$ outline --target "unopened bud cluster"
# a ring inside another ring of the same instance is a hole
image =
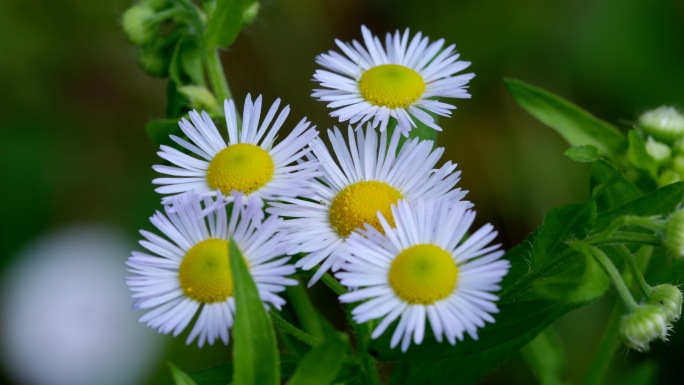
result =
[[[684,209],[681,209],[674,212],[669,218],[664,231],[663,242],[669,253],[678,258],[684,258]]]
[[[622,341],[629,347],[640,352],[645,352],[649,350],[649,344],[657,339],[667,341],[668,332],[671,327],[667,320],[666,314],[657,306],[647,304],[639,306],[629,314],[625,315],[621,321],[619,332]]]
[[[670,106],[662,106],[644,113],[639,117],[637,125],[645,137],[646,152],[651,156],[659,168],[657,178],[657,183],[659,187],[684,180],[684,114],[675,108]]]

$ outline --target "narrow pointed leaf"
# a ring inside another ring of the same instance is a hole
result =
[[[273,325],[258,294],[257,288],[250,274],[240,251],[232,239],[229,246],[230,265],[233,276],[236,305],[235,323],[233,330],[233,348],[234,366],[233,385],[280,385],[279,359]]]
[[[615,127],[597,118],[588,112],[568,101],[563,99],[556,95],[518,80],[506,79],[506,86],[519,105],[536,118],[556,131],[572,146],[592,145],[597,149],[599,154],[615,158],[624,152],[627,147],[627,141],[623,134]]]

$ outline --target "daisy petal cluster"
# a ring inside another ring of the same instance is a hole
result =
[[[232,191],[243,192],[245,202],[253,200],[268,201],[286,197],[306,196],[310,194],[309,181],[316,176],[316,165],[314,161],[301,159],[310,151],[308,146],[317,135],[316,131],[304,117],[289,134],[276,145],[276,137],[291,109],[287,106],[278,112],[281,100],[276,100],[262,119],[262,99],[260,95],[253,103],[250,94],[246,98],[240,125],[234,102],[228,99],[224,104],[226,119],[228,141],[224,140],[207,112],[189,112],[190,121],[184,118],[178,125],[189,140],[172,135],[171,139],[189,153],[184,152],[172,147],[162,145],[158,155],[174,165],[157,165],[153,167],[155,171],[169,176],[154,179],[153,184],[162,185],[155,190],[166,196],[162,201],[165,205],[172,202],[174,196],[191,191],[203,196],[215,196],[217,191],[230,198]]]
[[[347,241],[348,246],[342,255],[344,263],[336,275],[344,286],[355,289],[339,297],[345,303],[365,301],[352,310],[353,320],[359,323],[380,319],[371,336],[376,338],[383,334],[394,321],[398,321],[391,338],[390,346],[395,348],[401,341],[401,350],[406,351],[411,343],[420,344],[424,339],[426,324],[430,326],[436,340],[440,342],[445,338],[451,344],[463,339],[465,333],[477,340],[477,329],[495,321],[492,315],[498,312],[496,291],[500,290],[499,283],[510,268],[510,262],[500,259],[504,253],[498,244],[490,245],[497,233],[489,223],[467,236],[476,214],[462,205],[453,205],[446,201],[418,201],[412,204],[403,200],[392,206],[393,226],[382,213],[378,213],[381,230],[371,226],[352,234]]]
[[[146,310],[140,321],[165,334],[172,333],[175,337],[195,321],[186,340],[188,344],[197,339],[200,348],[207,341],[210,345],[219,339],[227,345],[236,309],[228,246],[231,239],[237,244],[256,284],[261,300],[267,305],[280,309],[285,302],[278,294],[287,286],[296,285],[297,281],[287,277],[295,272],[294,266],[287,263],[289,258],[283,256],[290,248],[284,233],[279,231],[283,221],[273,215],[262,222],[260,218],[261,206],[255,202],[243,202],[242,194],[235,194],[231,197],[232,205],[228,211],[223,207],[228,203],[220,193],[215,200],[190,193],[176,199],[173,206],[165,206],[165,213],[157,211],[150,219],[161,235],[146,231],[140,231],[144,239],[139,244],[148,251],[133,251],[127,262],[131,276],[126,279],[135,299],[134,308]]]
[[[355,40],[350,43],[335,41],[342,54],[333,50],[320,55],[315,59],[324,69],[315,70],[314,78],[322,88],[314,90],[312,96],[321,101],[328,102],[327,107],[334,109],[330,114],[341,122],[358,123],[371,122],[372,126],[384,131],[392,118],[397,121],[399,130],[406,135],[418,121],[436,130],[442,131],[431,114],[450,116],[453,105],[439,101],[438,98],[470,98],[466,84],[474,77],[473,73],[455,75],[468,67],[470,62],[460,60],[454,45],[445,46],[443,39],[431,42],[419,32],[411,38],[408,30],[386,35],[384,47],[379,38],[372,35],[369,29],[362,25],[363,44]]]
[[[334,157],[319,138],[312,143],[314,159],[320,164],[321,182],[315,185],[315,192],[311,199],[297,198],[283,198],[281,202],[274,202],[268,212],[291,219],[285,223],[293,243],[298,244],[291,253],[306,253],[304,257],[297,261],[297,266],[307,270],[321,264],[308,285],[314,284],[329,269],[334,268],[340,253],[345,247],[346,240],[355,229],[361,228],[367,223],[379,227],[377,211],[384,213],[388,221],[392,221],[390,207],[401,199],[412,201],[418,199],[437,199],[465,205],[470,203],[462,201],[467,192],[455,187],[461,174],[453,163],[447,162],[439,168],[434,168],[445,150],[441,148],[433,149],[433,141],[413,139],[407,141],[399,148],[400,132],[396,130],[390,138],[386,131],[378,133],[369,125],[366,130],[348,128],[348,145],[339,129],[328,130],[328,135],[334,150]]]

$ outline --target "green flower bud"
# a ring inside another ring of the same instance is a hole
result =
[[[178,87],[178,91],[190,101],[190,107],[197,110],[207,111],[208,113],[219,112],[218,105],[215,97],[206,87],[191,85]]]
[[[666,164],[670,159],[672,155],[672,151],[669,146],[663,143],[656,141],[653,137],[649,136],[645,144],[646,150],[656,162],[660,166]]]
[[[669,284],[662,284],[652,288],[653,290],[647,304],[660,307],[663,311],[666,317],[666,322],[670,323],[678,321],[681,314],[683,297],[681,291],[676,286]]]
[[[128,39],[135,45],[140,46],[144,46],[152,42],[156,35],[156,31],[157,23],[155,19],[155,12],[152,7],[142,4],[136,4],[127,9],[122,16],[122,28]]]
[[[149,75],[155,77],[159,77],[161,78],[169,76],[169,70],[171,57],[172,53],[168,47],[160,47],[154,46],[152,47],[144,47],[140,49],[138,59],[140,68]]]
[[[661,141],[668,143],[673,143],[676,139],[684,137],[684,116],[673,107],[663,106],[656,109],[648,111],[643,114],[639,117],[638,126],[646,133]]]
[[[668,219],[665,230],[663,242],[669,252],[679,258],[684,258],[684,209],[681,209],[674,212]]]
[[[631,313],[622,318],[619,330],[619,334],[623,342],[629,347],[640,352],[645,352],[649,350],[649,343],[656,339],[667,340],[667,335],[670,327],[663,310],[656,306],[650,305],[640,305]]]

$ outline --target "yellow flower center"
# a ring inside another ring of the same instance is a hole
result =
[[[450,295],[453,291],[456,285],[458,273],[458,268],[450,253],[433,244],[418,244],[403,250],[392,262],[389,273],[389,282],[396,294],[403,300],[412,304],[431,304]]]
[[[415,71],[402,65],[390,64],[385,64],[371,68],[363,73],[359,82],[359,89],[363,97],[369,102],[374,105],[387,107],[392,109],[399,108],[406,108],[410,105],[418,100],[425,90],[426,86],[422,76]]]
[[[268,152],[256,145],[244,143],[237,143],[229,146],[218,153],[210,163],[207,172],[207,179],[209,186],[213,189],[220,189],[222,193],[228,195],[233,190],[240,191],[247,195],[266,185],[272,178],[275,170],[274,163]]]
[[[221,302],[233,295],[234,286],[229,261],[228,241],[221,239],[214,239],[210,238],[200,242],[189,250],[182,261],[179,270],[179,277],[180,285],[185,295],[201,303]]]
[[[329,211],[329,219],[332,226],[341,237],[348,237],[355,229],[363,227],[366,222],[381,231],[383,230],[377,217],[377,211],[381,212],[390,225],[394,226],[394,221],[391,212],[391,206],[403,197],[399,191],[385,182],[375,181],[360,181],[343,188],[333,199]]]

